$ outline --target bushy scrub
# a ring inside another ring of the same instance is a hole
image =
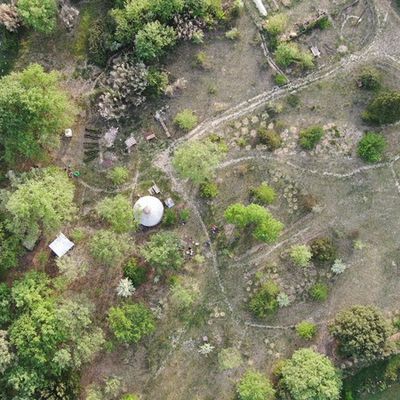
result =
[[[251,204],[247,207],[239,203],[238,204],[234,204],[228,207],[224,214],[226,221],[241,229],[247,228],[251,228],[254,237],[259,240],[268,243],[272,243],[277,240],[283,229],[283,224],[272,216],[270,212],[263,207],[256,204]]]
[[[257,317],[262,318],[268,315],[274,314],[277,310],[279,305],[277,300],[280,290],[278,285],[271,280],[263,284],[252,297],[249,304],[250,309]]]
[[[145,62],[150,62],[162,56],[166,50],[174,45],[176,41],[176,34],[173,28],[168,26],[163,25],[158,21],[154,21],[146,24],[137,34],[135,40],[135,52],[137,57]]]
[[[137,261],[134,257],[128,260],[128,261],[124,266],[123,270],[124,276],[130,280],[134,286],[134,287],[138,287],[146,281],[147,272],[145,268],[139,266]]]
[[[19,257],[22,253],[22,246],[18,237],[18,236],[9,231],[6,227],[6,223],[0,223],[0,273],[1,273],[17,266]]]
[[[262,204],[268,205],[273,203],[276,199],[277,195],[274,189],[264,182],[259,186],[251,191],[252,195],[254,196],[256,200]]]
[[[0,328],[5,328],[12,319],[12,306],[11,291],[9,287],[8,287],[6,283],[0,283]]]
[[[218,196],[218,188],[217,184],[213,181],[211,181],[207,180],[207,181],[202,183],[200,186],[200,193],[201,197],[208,199],[212,199]]]
[[[236,388],[239,400],[275,400],[275,391],[267,377],[262,374],[258,372],[253,370],[248,370],[242,377]]]
[[[229,347],[229,348],[222,349],[218,355],[218,361],[220,370],[223,371],[230,369],[233,369],[239,367],[242,363],[243,362],[241,354],[239,350],[233,347]]]
[[[238,28],[235,27],[225,33],[225,37],[228,39],[233,40],[238,40],[240,37],[240,32]]]
[[[316,335],[317,331],[317,327],[314,323],[307,321],[303,321],[296,325],[296,331],[299,336],[304,339],[309,340],[310,340]]]
[[[173,209],[166,209],[164,213],[162,222],[164,226],[169,227],[171,227],[177,224],[178,218],[175,210]]]
[[[151,266],[157,269],[159,273],[171,270],[177,270],[182,266],[184,261],[182,253],[180,240],[175,234],[168,232],[161,232],[152,236],[147,244],[141,248],[141,254]]]
[[[178,113],[174,119],[174,123],[181,129],[185,131],[189,131],[193,129],[198,123],[198,118],[194,113],[192,110],[186,109]]]
[[[325,301],[328,297],[329,292],[328,287],[326,284],[322,283],[316,283],[310,288],[309,293],[311,297],[314,301],[318,301],[320,302]]]
[[[171,291],[171,299],[172,303],[177,310],[181,311],[185,311],[189,309],[193,305],[196,300],[198,296],[197,290],[193,287],[188,287],[178,282],[172,286]]]
[[[276,74],[274,77],[275,83],[279,86],[283,86],[287,84],[288,83],[288,79],[282,74]]]
[[[109,325],[115,337],[119,342],[126,343],[136,343],[142,339],[145,336],[153,332],[155,328],[155,321],[152,312],[143,304],[138,303],[136,304],[126,304],[120,307],[111,307],[108,314],[108,319]]]
[[[298,65],[303,69],[309,69],[314,67],[314,63],[313,58],[311,53],[302,51],[296,43],[282,43],[278,45],[276,50],[274,54],[277,64],[283,68],[286,68],[293,64]]]
[[[361,88],[368,90],[375,91],[380,89],[382,82],[382,77],[378,70],[375,70],[377,69],[370,67],[368,67],[363,69],[360,73],[359,77],[359,81],[361,85]]]
[[[147,77],[148,83],[148,89],[149,94],[156,96],[159,96],[164,93],[169,83],[169,78],[167,73],[163,71],[160,71],[154,68],[149,68]]]
[[[30,27],[39,32],[46,33],[50,33],[55,29],[56,25],[57,8],[57,4],[56,0],[18,0],[17,6],[18,12],[26,26]]]
[[[362,116],[363,120],[369,123],[378,125],[394,123],[400,120],[400,92],[392,91],[387,91],[377,95],[369,104],[366,109]]]
[[[330,326],[330,333],[337,339],[341,353],[346,356],[359,357],[368,359],[372,359],[383,354],[389,337],[392,333],[392,329],[389,323],[378,309],[372,306],[360,306],[362,305],[349,308],[338,313],[334,321]]]
[[[309,400],[313,399],[324,400],[339,400],[341,391],[342,384],[341,379],[332,362],[325,356],[316,352],[311,349],[300,349],[295,352],[291,358],[285,362],[281,370],[281,383],[284,390],[289,394],[291,399],[296,400]]]
[[[337,253],[337,248],[331,239],[325,237],[321,237],[313,240],[310,245],[312,256],[315,260],[322,262],[332,262],[336,259]]]
[[[269,130],[265,128],[259,128],[257,132],[257,135],[261,143],[267,145],[268,149],[268,150],[273,151],[281,147],[282,145],[282,139],[279,133],[273,130]]]
[[[115,185],[120,185],[127,182],[129,177],[129,171],[124,167],[115,167],[108,172],[108,177],[112,182]]]
[[[91,254],[95,260],[108,266],[113,266],[118,264],[128,253],[131,247],[131,242],[129,236],[125,235],[119,235],[114,232],[105,230],[99,230],[94,234],[89,243],[89,247]]]
[[[302,148],[307,150],[311,150],[315,148],[316,146],[321,140],[324,134],[323,128],[319,126],[313,126],[301,131],[299,137],[299,143]]]
[[[367,132],[363,137],[358,144],[357,152],[360,157],[365,161],[369,163],[374,163],[378,162],[382,160],[384,151],[387,146],[387,141],[383,135],[372,132]]]
[[[275,14],[270,17],[266,20],[264,24],[264,28],[267,32],[269,34],[273,36],[276,36],[281,34],[286,30],[288,22],[288,18],[286,14]]]
[[[108,223],[115,232],[120,233],[124,233],[135,230],[139,227],[134,217],[132,209],[132,205],[129,199],[123,195],[118,195],[113,198],[106,198],[96,205],[96,210],[99,216]]]
[[[298,266],[304,268],[308,266],[312,257],[312,254],[309,246],[305,245],[296,245],[291,247],[290,253],[290,257],[296,266]]]

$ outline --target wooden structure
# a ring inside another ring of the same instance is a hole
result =
[[[132,136],[127,139],[126,139],[124,143],[125,143],[128,154],[129,153],[131,152],[133,146],[137,145],[137,143],[136,139]]]

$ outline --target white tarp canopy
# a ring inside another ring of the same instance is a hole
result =
[[[73,246],[74,248],[74,243],[69,240],[63,233],[60,233],[57,237],[49,246],[52,251],[59,257],[61,257],[67,253]]]
[[[144,196],[139,199],[135,204],[133,210],[135,218],[141,225],[148,227],[152,227],[158,224],[161,220],[163,216],[164,211],[164,207],[161,201],[157,198],[153,196]]]

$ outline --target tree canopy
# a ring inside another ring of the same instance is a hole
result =
[[[380,125],[384,124],[388,124],[396,122],[400,120],[400,92],[392,91],[387,91],[377,95],[369,104],[366,109],[362,116],[365,121],[374,124]]]
[[[275,400],[275,391],[272,386],[267,377],[256,371],[249,370],[245,373],[237,386],[237,390],[238,396],[240,400]]]
[[[55,232],[65,223],[71,220],[76,210],[74,203],[74,186],[64,171],[53,167],[41,170],[36,170],[30,174],[21,183],[17,184],[15,191],[9,193],[8,198],[5,202],[5,208],[8,214],[7,227],[13,232],[22,240],[29,238],[37,238],[41,233],[50,234]]]
[[[60,132],[71,125],[74,119],[75,110],[67,95],[60,87],[60,75],[55,71],[48,73],[44,72],[43,68],[35,63],[20,72],[14,72],[0,79],[0,143],[5,149],[4,157],[7,163],[16,164],[18,160],[40,160],[44,158],[47,151],[58,146]]]
[[[358,305],[343,311],[339,312],[334,321],[330,327],[330,332],[339,341],[339,348],[342,353],[347,356],[352,356],[361,357],[369,359],[373,358],[382,354],[389,338],[392,332],[389,324],[379,310],[372,306],[364,306]]]
[[[57,4],[56,0],[18,0],[17,6],[19,14],[22,18],[24,24],[30,27],[39,32],[45,33],[49,33],[53,31],[56,26],[57,8]]]
[[[304,348],[296,351],[293,355],[291,359],[287,360],[284,365],[281,372],[282,375],[281,382],[284,388],[293,400],[339,400],[342,383],[339,375],[335,369],[331,361],[325,356],[316,352],[311,349]]]
[[[209,141],[190,141],[179,147],[174,154],[173,165],[179,174],[184,178],[189,178],[194,184],[200,184],[213,177],[217,167],[223,158],[223,153],[218,145]]]

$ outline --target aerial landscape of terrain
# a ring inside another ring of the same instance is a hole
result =
[[[400,41],[400,0],[0,0],[0,400],[400,400]]]

